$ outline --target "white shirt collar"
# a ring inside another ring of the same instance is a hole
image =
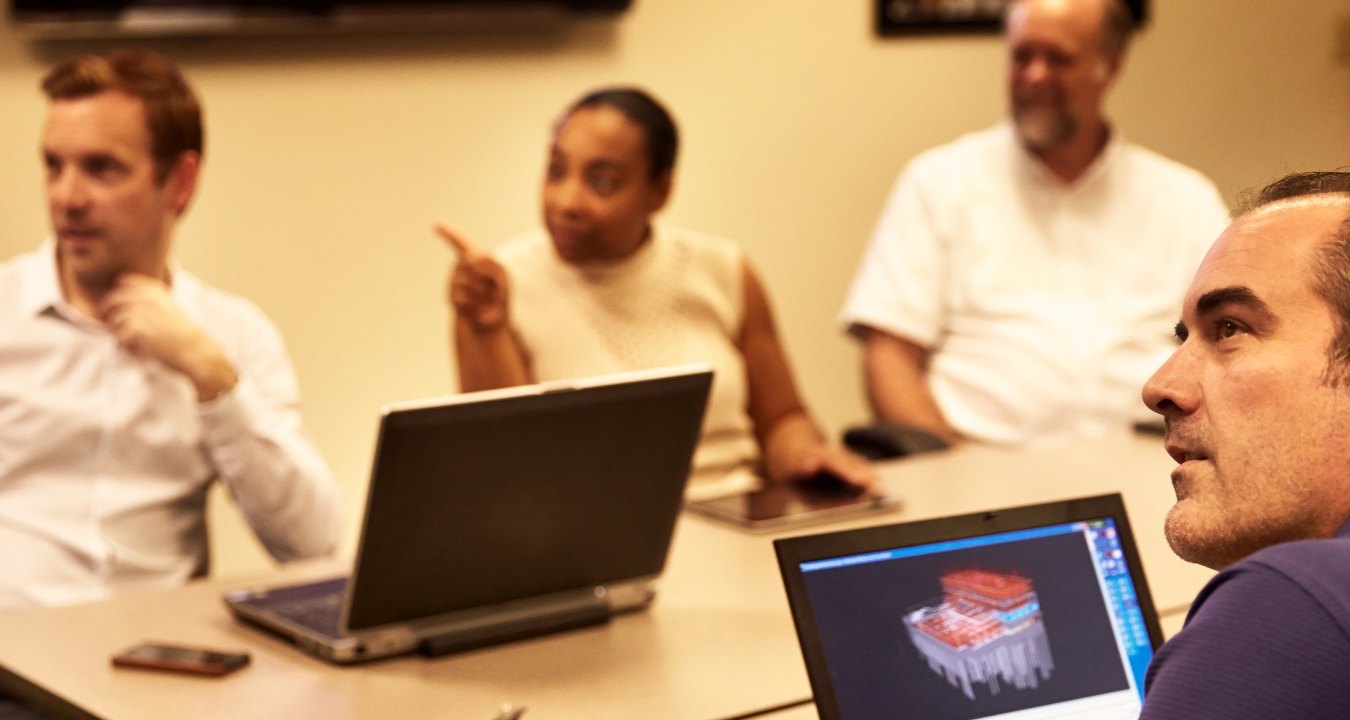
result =
[[[49,311],[57,312],[68,319],[82,316],[74,310],[64,297],[61,288],[56,252],[57,248],[55,240],[49,237],[35,253],[30,254],[20,266],[20,311],[26,316],[36,316]],[[172,283],[171,292],[175,300],[192,316],[199,307],[199,283],[171,258],[169,264]]]
[[[20,311],[27,316],[34,317],[50,310],[56,311],[69,318],[74,314],[62,295],[56,259],[56,242],[49,238],[42,245],[37,252],[28,255],[20,265]]]
[[[1022,176],[1040,185],[1065,191],[1072,191],[1090,185],[1096,180],[1106,175],[1124,145],[1124,140],[1117,128],[1107,125],[1108,134],[1106,143],[1082,174],[1071,183],[1066,183],[1049,169],[1036,155],[1026,148],[1016,134],[1016,130],[1010,119],[1003,122],[1004,131],[1010,135],[1012,144],[1015,149],[1014,164]]]

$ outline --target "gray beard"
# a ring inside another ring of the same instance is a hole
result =
[[[1054,149],[1064,145],[1075,135],[1078,129],[1076,119],[1061,107],[1052,113],[1019,111],[1014,109],[1014,124],[1019,138],[1025,146],[1034,151],[1045,151]]]

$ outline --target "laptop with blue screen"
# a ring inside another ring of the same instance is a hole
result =
[[[921,719],[940,720],[1072,718],[1133,719],[1141,712],[1145,668],[1163,639],[1121,497],[1115,494],[893,525],[775,540],[775,547],[821,720]]]

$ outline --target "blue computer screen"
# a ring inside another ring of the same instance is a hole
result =
[[[1142,702],[1143,675],[1152,656],[1146,625],[1113,519],[1103,518],[809,561],[799,564],[841,716],[850,719],[894,717],[897,707],[924,718],[991,718],[1013,713],[1035,718],[1039,707],[1056,716],[1132,717]]]

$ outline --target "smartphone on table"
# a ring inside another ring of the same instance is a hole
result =
[[[114,655],[110,661],[117,667],[157,670],[207,676],[224,676],[249,664],[251,658],[247,652],[220,650],[162,642],[142,642]]]

